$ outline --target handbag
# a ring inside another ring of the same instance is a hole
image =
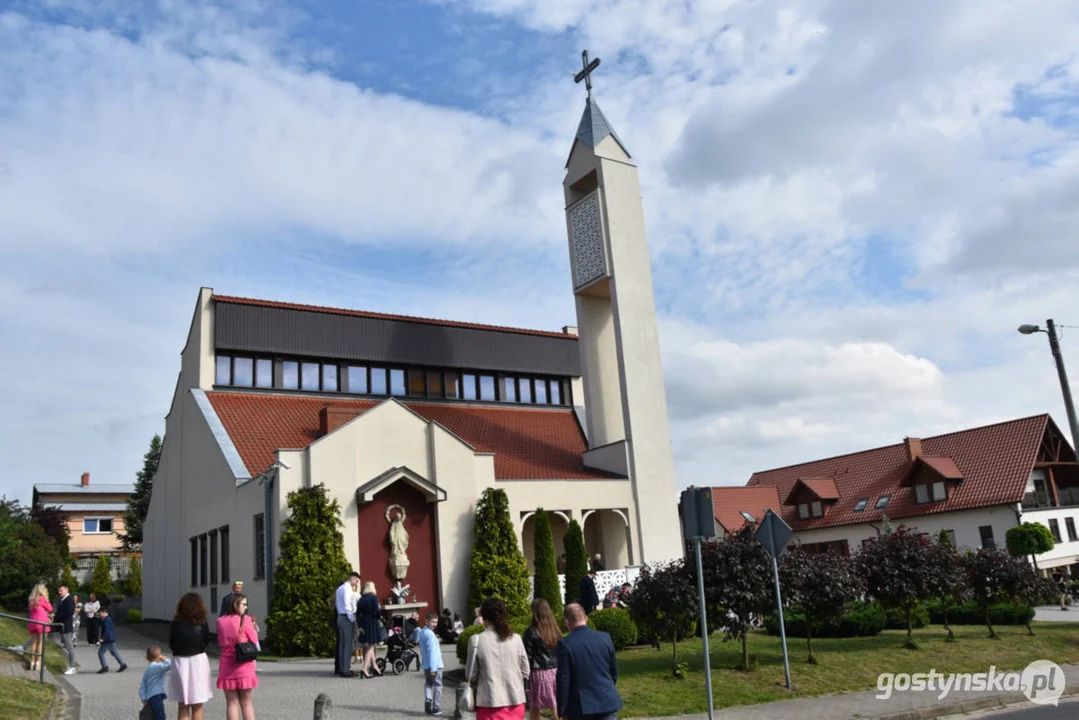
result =
[[[462,709],[468,712],[475,712],[474,696],[473,695],[472,686],[466,683],[463,691],[461,695],[460,702]]]
[[[257,659],[259,652],[258,648],[253,642],[238,642],[236,645],[236,660],[239,662],[248,662]],[[245,614],[241,619],[239,631],[242,634],[244,620],[247,618]]]

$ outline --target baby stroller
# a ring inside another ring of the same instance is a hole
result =
[[[376,664],[380,672],[384,672],[386,668],[390,667],[395,675],[399,675],[411,666],[415,662],[416,670],[420,670],[421,665],[419,655],[413,648],[413,644],[405,636],[403,628],[404,618],[398,615],[392,618],[392,626],[387,636],[385,643],[387,651],[385,657],[376,659]]]

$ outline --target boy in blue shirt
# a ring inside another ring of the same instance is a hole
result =
[[[119,662],[120,666],[117,672],[122,672],[126,670],[127,666],[115,646],[116,640],[116,636],[114,626],[107,608],[102,607],[99,611],[101,626],[101,631],[100,642],[98,650],[98,657],[101,664],[101,668],[97,674],[101,674],[109,672],[109,668],[105,659],[105,653],[108,652]]]
[[[149,663],[144,672],[139,689],[139,696],[143,703],[144,707],[148,705],[151,709],[154,720],[166,720],[165,704],[166,698],[166,682],[167,674],[171,668],[171,661],[163,655],[160,646],[152,645],[147,650],[146,657]]]
[[[410,640],[419,646],[421,666],[425,676],[424,692],[425,696],[425,713],[432,715],[441,715],[442,679],[444,665],[438,637],[435,632],[438,622],[438,614],[432,611],[427,613],[425,617],[425,624],[414,631]]]

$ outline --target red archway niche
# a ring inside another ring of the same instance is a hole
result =
[[[419,602],[428,602],[428,610],[439,610],[440,600],[436,561],[435,503],[428,502],[426,496],[407,482],[398,480],[375,494],[371,501],[359,504],[357,512],[360,567],[363,582],[374,581],[381,605],[386,605],[394,582],[389,567],[389,525],[385,517],[387,508],[395,503],[406,509],[405,529],[409,537],[407,554],[410,564],[404,583],[411,584],[410,595],[415,594]]]

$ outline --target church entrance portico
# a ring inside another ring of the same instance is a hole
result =
[[[427,608],[436,609],[441,605],[441,591],[438,572],[437,523],[437,503],[446,497],[445,491],[407,468],[392,468],[356,490],[359,570],[363,582],[374,581],[380,603],[388,609],[400,599],[406,603],[427,603]],[[395,587],[405,592],[394,593]]]
[[[630,540],[630,526],[626,509],[595,509],[584,511],[582,525],[586,553],[590,563],[597,553],[601,555],[604,568],[611,570],[628,566],[633,563],[633,555]]]

